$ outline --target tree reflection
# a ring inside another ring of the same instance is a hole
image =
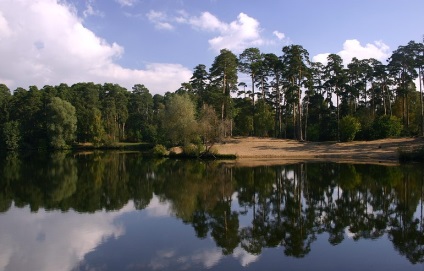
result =
[[[170,205],[173,216],[192,226],[197,238],[211,237],[224,254],[232,254],[237,247],[253,255],[260,255],[265,248],[280,247],[285,254],[294,257],[303,257],[310,252],[312,244],[320,234],[327,233],[329,237],[328,242],[335,246],[343,242],[346,238],[361,239],[375,239],[387,235],[396,249],[412,263],[424,263],[424,223],[423,219],[424,171],[419,165],[398,166],[358,165],[330,163],[295,164],[282,166],[238,167],[217,162],[162,160],[147,160],[137,153],[105,152],[79,153],[58,153],[20,157],[12,152],[0,159],[0,212],[6,212],[13,204],[18,207],[29,206],[33,213],[40,209],[67,211],[71,209],[81,212],[94,212],[100,210],[118,210],[132,201],[136,210],[142,210],[148,206],[155,195]],[[249,221],[245,225],[239,221]]]

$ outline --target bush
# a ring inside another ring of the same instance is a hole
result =
[[[198,157],[200,154],[204,149],[204,147],[200,144],[194,145],[196,144],[188,144],[183,147],[183,151],[184,155],[194,157]]]
[[[380,139],[392,137],[399,137],[401,133],[402,129],[402,125],[400,119],[394,116],[390,116],[386,115],[378,118],[374,121],[373,126],[373,134],[374,139]]]
[[[162,157],[167,155],[168,153],[167,149],[162,145],[158,144],[154,146],[153,151],[153,155],[158,157]]]
[[[354,117],[349,115],[344,117],[340,120],[339,129],[340,127],[340,140],[343,142],[353,141],[357,133],[360,129],[361,126],[359,121]]]
[[[309,124],[307,128],[306,140],[311,141],[319,141],[320,139],[320,129],[319,124]]]

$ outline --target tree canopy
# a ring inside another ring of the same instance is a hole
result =
[[[89,82],[82,82],[69,86],[63,83],[56,86],[45,85],[42,89],[32,85],[27,89],[20,87],[12,91],[0,81],[0,147],[4,149],[31,148],[37,149],[52,148],[63,148],[74,143],[91,143],[97,146],[112,144],[116,142],[147,142],[171,145],[204,142],[237,135],[250,136],[271,136],[304,140],[369,140],[383,137],[424,135],[424,112],[422,88],[424,84],[424,44],[412,41],[405,45],[399,46],[388,59],[386,64],[374,59],[363,59],[353,58],[346,66],[339,54],[329,54],[326,64],[311,61],[307,49],[300,45],[294,44],[282,47],[281,55],[260,52],[259,48],[246,48],[238,57],[228,49],[222,49],[209,68],[203,64],[195,65],[190,82],[182,82],[179,90],[170,90],[164,95],[152,95],[147,87],[140,83],[128,90],[117,84],[106,83],[102,85]],[[248,77],[247,82],[239,81],[239,74],[246,74],[240,78]],[[213,122],[216,129],[210,129]],[[390,132],[382,132],[383,128]]]

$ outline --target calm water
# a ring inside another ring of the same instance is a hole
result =
[[[73,155],[58,153],[47,156],[19,157],[13,154],[0,159],[0,270],[238,270],[424,270],[424,244],[423,213],[424,177],[422,165],[389,166],[324,163],[301,163],[293,165],[243,168],[212,162],[143,159],[139,154],[105,153]]]

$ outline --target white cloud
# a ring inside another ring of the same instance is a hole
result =
[[[218,264],[223,258],[222,252],[218,248],[215,247],[211,248],[206,248],[190,252],[189,256],[180,253],[176,250],[169,248],[163,250],[157,251],[155,257],[151,259],[150,263],[148,265],[151,269],[155,270],[164,269],[168,269],[171,267],[176,270],[194,269],[191,267],[201,264],[207,269],[211,268]]]
[[[313,62],[320,62],[324,64],[325,66],[328,62],[327,57],[331,54],[329,53],[323,53],[321,54],[315,55],[312,59]]]
[[[173,25],[171,25],[167,16],[165,13],[152,10],[146,14],[146,15],[149,20],[149,21],[153,23],[157,29],[172,30],[174,29]]]
[[[212,14],[208,12],[204,12],[198,17],[194,17],[190,18],[189,23],[191,25],[195,28],[202,30],[211,31],[217,31],[224,32],[228,30],[228,25],[220,21],[217,17]]]
[[[161,202],[157,196],[154,196],[147,207],[145,209],[147,213],[150,217],[166,217],[170,215],[171,213],[171,207],[169,203],[167,202]]]
[[[0,270],[72,270],[84,257],[88,253],[94,249],[104,240],[111,237],[116,238],[124,234],[124,230],[122,226],[115,223],[115,219],[125,213],[133,210],[131,202],[118,212],[109,212],[103,211],[90,214],[80,214],[70,210],[65,216],[59,212],[48,212],[44,210],[40,210],[36,213],[31,213],[28,207],[22,209],[12,208],[8,211],[7,218],[0,220]],[[10,232],[14,233],[12,236]]]
[[[84,26],[82,19],[78,17],[73,9],[60,1],[56,0],[23,1],[7,0],[1,0],[0,5],[0,41],[0,79],[7,84],[10,89],[32,85],[43,86],[47,84],[52,85],[63,83],[71,84],[79,82],[112,83],[117,83],[129,89],[135,84],[141,83],[145,85],[154,93],[163,93],[167,91],[176,91],[182,82],[188,81],[193,71],[178,64],[149,63],[144,70],[128,69],[121,66],[115,62],[124,54],[124,48],[116,43],[109,43]]]
[[[3,15],[1,11],[0,12],[0,38],[6,38],[10,36],[11,35],[11,31],[9,27],[8,23]]]
[[[251,254],[239,247],[238,247],[234,250],[233,257],[239,260],[241,265],[244,267],[245,267],[259,259],[259,256]]]
[[[86,3],[86,8],[83,12],[84,17],[93,16],[99,16],[103,17],[104,15],[103,13],[98,10],[97,10],[93,7],[94,3],[94,0],[88,0]]]
[[[386,44],[381,41],[376,41],[373,43],[368,43],[363,47],[360,42],[355,39],[351,40],[346,40],[343,45],[343,49],[339,52],[337,54],[342,58],[345,65],[351,62],[352,58],[355,57],[359,59],[359,60],[363,59],[374,58],[384,63],[390,55],[390,48]],[[319,54],[313,57],[313,62],[321,62],[326,65],[327,61],[327,57],[330,53],[322,53],[324,54]]]
[[[196,29],[214,32],[218,32],[219,35],[209,40],[210,48],[217,52],[225,48],[236,52],[240,52],[246,48],[254,46],[259,46],[268,43],[261,35],[261,30],[259,22],[255,19],[243,13],[239,14],[236,20],[229,23],[222,22],[214,15],[208,12],[204,12],[198,17],[193,17],[188,20],[189,24]]]
[[[122,6],[126,6],[130,7],[134,5],[136,2],[136,0],[114,0]]]
[[[285,34],[281,32],[277,31],[273,31],[273,35],[275,35],[279,40],[283,40],[285,38]]]

